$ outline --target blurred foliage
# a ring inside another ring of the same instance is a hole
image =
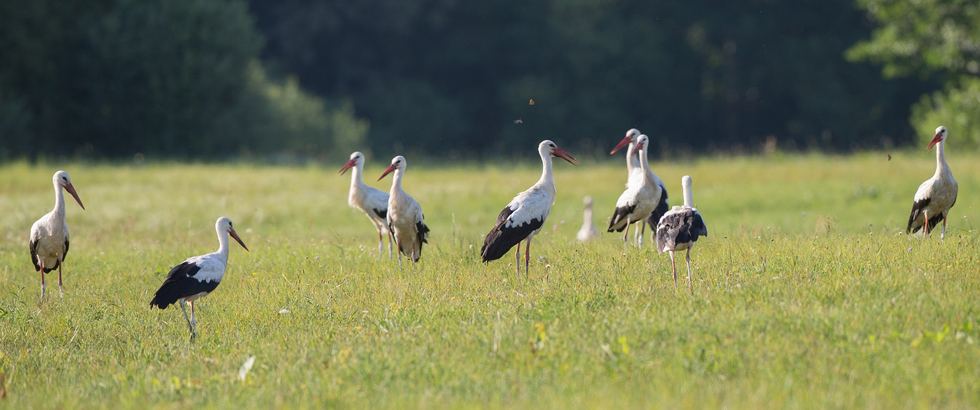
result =
[[[912,109],[912,122],[918,133],[918,142],[923,146],[933,139],[936,127],[943,124],[950,130],[952,142],[957,149],[968,149],[973,150],[980,149],[980,78],[973,77],[950,83],[944,90],[928,95],[924,95]]]
[[[858,0],[858,4],[867,10],[869,17],[878,24],[870,39],[860,42],[847,51],[847,58],[856,61],[871,61],[882,65],[885,77],[902,77],[933,78],[945,84],[941,91],[923,95],[912,109],[911,121],[917,132],[919,143],[925,144],[933,138],[936,126],[946,125],[957,145],[975,149],[980,148],[980,77],[980,3],[970,0],[923,0],[911,1],[883,0]]]
[[[637,127],[653,137],[660,156],[688,153],[803,149],[850,150],[912,143],[916,133],[909,123],[910,107],[924,94],[940,89],[948,76],[977,72],[977,6],[971,2],[927,0],[909,5],[893,1],[853,0],[757,0],[669,2],[637,0],[503,0],[496,2],[463,2],[452,0],[176,0],[158,3],[131,0],[0,2],[0,140],[0,158],[51,156],[125,158],[136,153],[181,158],[249,156],[331,157],[357,149],[385,156],[395,153],[477,157],[518,152],[530,156],[537,141],[548,137],[581,154],[602,155],[628,128]]]

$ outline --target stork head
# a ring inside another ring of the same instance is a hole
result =
[[[649,145],[649,138],[646,134],[638,136],[632,149],[628,154],[630,156],[639,156],[639,150],[647,150]]]
[[[62,170],[58,170],[53,177],[53,182],[56,188],[62,188],[70,194],[71,194],[76,201],[83,210],[85,209],[84,206],[71,182],[71,178],[67,172]]]
[[[631,143],[636,141],[636,140],[641,134],[639,130],[634,128],[629,129],[626,134],[623,140],[621,140],[619,144],[618,143],[610,153],[610,155],[614,154],[615,152]]]
[[[351,154],[348,162],[343,165],[338,174],[342,175],[348,170],[353,167],[363,167],[365,160],[364,156],[360,151],[356,151]]]
[[[392,159],[391,164],[378,179],[378,182],[390,173],[396,171],[396,170],[400,171],[404,171],[407,165],[406,159],[402,156],[397,156]]]
[[[584,204],[586,209],[591,209],[593,205],[593,198],[590,196],[585,196],[583,199]]]
[[[247,251],[249,250],[238,235],[233,226],[232,222],[229,218],[225,217],[219,217],[216,222],[215,227],[219,234],[222,232],[226,232],[233,238]]]
[[[577,165],[577,160],[570,155],[566,152],[561,149],[553,142],[549,140],[543,140],[539,145],[539,153],[544,157],[545,155],[557,157],[565,160],[574,165]]]
[[[947,136],[947,130],[945,126],[940,126],[936,129],[936,133],[933,139],[929,144],[926,151],[931,150],[931,148],[935,145],[945,140]]]

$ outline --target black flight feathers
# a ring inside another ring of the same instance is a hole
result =
[[[543,219],[533,219],[528,222],[518,226],[505,227],[506,222],[514,211],[509,206],[504,208],[498,216],[495,226],[491,230],[486,236],[484,244],[481,250],[482,259],[484,263],[501,258],[504,255],[513,247],[529,236],[533,232],[539,229],[543,226]]]
[[[29,242],[29,249],[32,261],[36,271],[40,271],[41,268],[37,254],[38,241],[33,238]],[[44,273],[48,273],[56,269],[61,265],[61,261],[57,261],[53,266],[45,266]],[[64,253],[61,259],[63,260],[66,259],[69,247],[69,240],[66,238],[65,242]]]
[[[931,203],[931,198],[924,198],[924,199],[914,202],[908,223],[906,233],[915,233],[922,229],[923,225],[917,223],[918,216],[921,214],[923,209]],[[928,222],[928,230],[931,232],[935,226],[943,220],[943,213],[936,213],[938,214],[932,215]]]
[[[663,252],[667,248],[671,248],[677,244],[693,242],[696,242],[699,236],[709,236],[703,220],[700,214],[691,210],[687,210],[667,215],[661,219],[656,232],[657,243],[659,252]]]
[[[151,301],[149,306],[155,306],[164,309],[182,298],[204,292],[210,293],[218,286],[219,282],[215,281],[202,282],[194,277],[200,269],[198,265],[191,263],[185,261],[171,269],[167,277]]]

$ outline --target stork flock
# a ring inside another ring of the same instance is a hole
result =
[[[650,138],[634,128],[612,149],[610,155],[627,146],[627,187],[618,199],[607,232],[624,232],[623,241],[628,244],[629,225],[640,224],[635,230],[637,246],[642,246],[645,227],[650,225],[658,253],[668,252],[671,260],[675,291],[678,287],[674,252],[686,251],[689,290],[693,293],[690,260],[690,252],[699,237],[707,237],[707,229],[703,218],[694,206],[691,176],[682,177],[683,205],[670,208],[665,184],[650,168],[648,157]],[[360,152],[354,152],[340,170],[340,175],[353,168],[348,199],[349,205],[365,213],[378,233],[378,253],[380,258],[387,236],[389,259],[396,247],[400,263],[403,255],[416,264],[421,258],[423,245],[428,242],[428,231],[420,204],[403,190],[402,183],[408,163],[403,156],[396,156],[377,181],[393,173],[391,190],[387,193],[369,186],[361,180],[366,157]],[[525,243],[524,258],[525,276],[529,271],[531,241],[544,225],[555,201],[556,191],[552,160],[554,156],[577,166],[578,161],[550,140],[543,140],[537,147],[542,163],[542,175],[536,183],[513,198],[501,211],[484,241],[480,254],[484,263],[499,259],[515,247],[516,272],[520,275],[520,243]],[[248,251],[229,218],[219,217],[215,223],[219,246],[216,252],[189,258],[172,268],[150,302],[150,306],[163,309],[178,302],[183,312],[193,340],[196,335],[195,301],[214,291],[221,282],[228,262],[230,236]],[[84,206],[67,172],[58,170],[52,177],[55,193],[55,205],[53,210],[36,221],[31,228],[29,246],[32,263],[41,276],[41,299],[43,303],[46,287],[45,274],[59,269],[59,295],[64,298],[62,272],[69,245],[69,233],[63,192],[68,192],[84,211]],[[934,176],[921,184],[915,194],[906,232],[926,236],[942,221],[941,237],[944,241],[948,213],[956,201],[958,186],[945,159],[945,144],[948,134],[946,127],[940,126],[926,149],[936,148],[937,167]],[[585,197],[584,225],[576,237],[581,241],[593,240],[599,234],[592,221],[592,198]],[[189,317],[186,311],[187,303],[192,309]]]

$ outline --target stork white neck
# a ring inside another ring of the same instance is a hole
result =
[[[217,235],[219,242],[219,248],[215,253],[223,262],[227,263],[229,252],[229,234],[227,230],[221,228],[217,222],[215,227]]]
[[[542,174],[539,180],[534,186],[547,190],[546,191],[550,194],[553,200],[556,193],[555,184],[553,173],[552,160],[551,154],[545,151],[545,147],[542,145],[539,149],[539,154],[542,160],[543,168]]]
[[[690,176],[685,175],[682,179],[683,197],[684,203],[684,207],[693,208],[692,180]]]
[[[365,186],[365,185],[362,179],[363,164],[359,162],[355,162],[355,165],[352,170],[351,181],[351,187],[354,188],[361,187]]]
[[[52,212],[63,219],[65,212],[65,205],[63,188],[58,180],[53,182],[55,193],[56,200],[54,208]]]
[[[944,137],[936,146],[937,169],[936,170],[935,177],[937,178],[941,177],[945,173],[950,172],[947,164],[945,158],[944,151],[945,141]]]

